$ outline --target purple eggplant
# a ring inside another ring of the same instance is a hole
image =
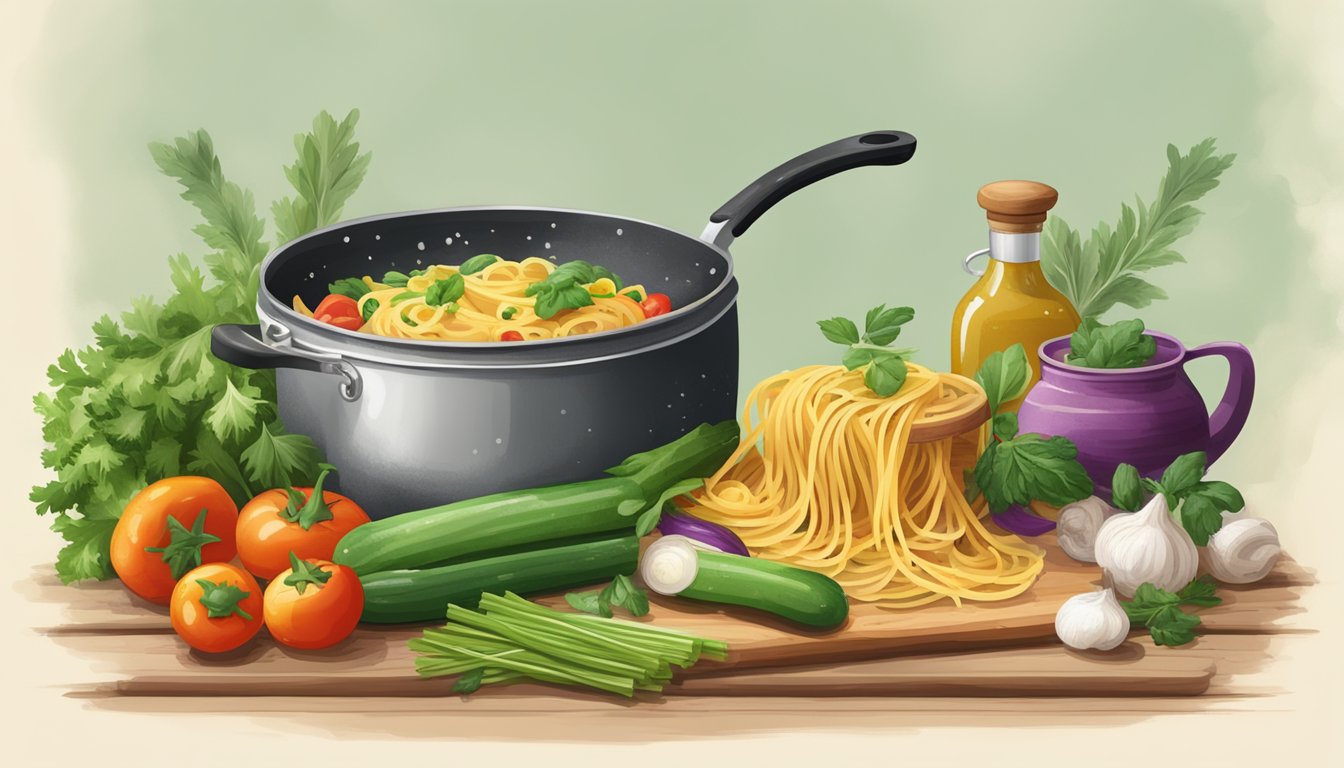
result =
[[[705,521],[685,513],[668,511],[663,514],[657,527],[663,535],[680,535],[699,543],[712,550],[744,556],[750,556],[750,552],[738,536],[726,527]]]
[[[1041,517],[1018,505],[1012,505],[1002,512],[992,515],[992,520],[1003,529],[1022,536],[1034,537],[1053,531],[1056,527],[1056,522]]]

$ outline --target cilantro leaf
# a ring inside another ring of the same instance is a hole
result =
[[[881,346],[889,345],[897,339],[901,331],[901,327],[913,320],[915,313],[912,307],[898,307],[887,309],[882,304],[868,312],[865,321],[865,326],[863,338],[864,342]]]
[[[837,344],[850,345],[859,343],[859,331],[854,322],[844,317],[836,317],[825,320],[816,322],[824,337]]]
[[[1137,511],[1143,504],[1142,486],[1137,468],[1130,464],[1122,463],[1115,470],[1112,480],[1112,503],[1116,508],[1132,512]]]
[[[991,512],[996,514],[1014,505],[1027,506],[1035,499],[1054,506],[1061,506],[1087,497],[1092,491],[1091,479],[1076,458],[1077,450],[1071,441],[1061,436],[1045,437],[1030,432],[1005,441],[992,441],[975,465],[974,476],[976,484],[985,496]]]
[[[609,618],[614,616],[613,607],[624,608],[631,616],[639,617],[647,614],[649,610],[648,593],[636,586],[628,576],[618,573],[607,586],[600,591],[594,591],[579,593],[567,593],[564,597],[567,603],[576,610]]]
[[[454,683],[451,689],[452,692],[465,695],[476,692],[481,687],[484,675],[484,668],[478,667],[462,673]]]
[[[1121,604],[1133,625],[1147,627],[1155,643],[1159,645],[1178,646],[1191,642],[1195,637],[1194,630],[1201,622],[1198,616],[1186,613],[1180,609],[1181,605],[1206,607],[1220,604],[1222,600],[1214,595],[1216,587],[1211,581],[1202,578],[1193,581],[1177,593],[1172,593],[1148,583],[1139,586],[1132,600],[1122,600]]]
[[[879,355],[864,371],[864,381],[868,388],[881,397],[889,397],[899,391],[903,386],[907,377],[908,369],[905,360],[898,355]]]
[[[995,437],[1002,441],[1009,441],[1017,435],[1019,430],[1017,413],[1013,412],[996,413],[992,420],[992,430]]]
[[[975,379],[985,391],[992,413],[996,413],[1004,403],[1011,402],[1024,394],[1029,383],[1031,367],[1024,347],[1019,343],[1011,346],[1004,350],[990,353],[975,375]]]
[[[260,428],[257,438],[241,452],[240,457],[249,479],[259,486],[265,488],[279,488],[302,484],[310,484],[318,470],[321,456],[311,439],[302,435],[286,434],[279,421],[274,421]]]
[[[499,257],[492,254],[479,254],[468,259],[461,264],[458,269],[458,273],[462,275],[471,275],[479,272],[497,261]]]
[[[248,385],[238,388],[231,379],[225,381],[225,389],[213,406],[206,412],[206,422],[221,441],[228,441],[251,432],[255,426],[260,408],[265,403],[259,398],[260,392],[257,388]]]
[[[1160,482],[1165,492],[1171,496],[1179,498],[1198,483],[1206,471],[1206,453],[1197,451],[1181,455],[1172,462],[1163,473]]]
[[[65,584],[87,579],[106,579],[114,575],[110,560],[110,543],[117,518],[103,519],[77,518],[62,514],[53,522],[52,529],[60,534],[67,542],[57,556],[55,565],[57,574]]]
[[[328,285],[328,290],[330,294],[342,295],[348,297],[357,301],[372,290],[365,281],[359,278],[349,277],[351,278],[343,278]]]
[[[425,293],[425,303],[431,306],[442,306],[458,300],[465,294],[465,282],[461,274],[452,274],[447,278],[436,281],[428,287]]]

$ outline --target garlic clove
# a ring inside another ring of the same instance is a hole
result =
[[[1125,596],[1132,596],[1140,585],[1148,583],[1165,590],[1175,592],[1186,586],[1196,575],[1199,563],[1198,550],[1187,532],[1172,517],[1164,495],[1158,493],[1139,512],[1115,514],[1105,521],[1097,536],[1094,547],[1096,562],[1105,570],[1117,592]]]
[[[1242,584],[1252,583],[1263,579],[1273,568],[1282,553],[1277,531],[1271,523],[1263,519],[1247,517],[1238,517],[1233,519],[1226,518],[1221,529],[1212,536],[1203,551],[1203,560],[1206,567],[1215,578],[1225,583]]]
[[[1058,543],[1066,554],[1077,561],[1095,563],[1095,541],[1104,522],[1118,511],[1105,501],[1094,495],[1080,501],[1065,505],[1058,514],[1056,530]]]
[[[1113,589],[1107,588],[1099,591],[1081,594],[1070,598],[1061,606],[1056,615],[1055,624],[1056,634],[1065,645],[1080,650],[1092,649],[1108,651],[1120,645],[1127,638],[1130,628],[1130,622]]]

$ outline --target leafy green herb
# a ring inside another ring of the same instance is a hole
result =
[[[344,278],[329,284],[328,289],[330,294],[334,294],[346,296],[357,301],[363,296],[371,291],[371,289],[364,280],[357,278]]]
[[[1215,596],[1216,585],[1205,577],[1193,581],[1177,593],[1168,592],[1149,583],[1142,584],[1136,591],[1133,599],[1120,601],[1132,625],[1146,627],[1156,644],[1170,646],[1185,645],[1195,638],[1194,629],[1202,623],[1199,617],[1182,611],[1180,606],[1208,607],[1221,604],[1222,600]]]
[[[484,668],[478,667],[465,672],[456,680],[451,688],[452,692],[465,695],[476,692],[482,686],[484,675]]]
[[[1193,147],[1183,157],[1173,144],[1167,147],[1169,169],[1159,185],[1157,198],[1150,206],[1136,199],[1136,210],[1122,204],[1120,221],[1112,228],[1103,222],[1095,227],[1086,242],[1060,216],[1051,217],[1046,223],[1042,245],[1042,267],[1050,283],[1068,298],[1083,319],[1099,317],[1118,303],[1139,309],[1148,306],[1155,299],[1166,299],[1166,293],[1138,275],[1157,267],[1185,261],[1171,246],[1176,240],[1192,231],[1201,213],[1193,204],[1218,185],[1218,177],[1234,162],[1235,154],[1215,155],[1215,139],[1208,138]]]
[[[411,299],[425,297],[426,293],[425,292],[410,290],[406,290],[395,295],[389,300],[394,304]]]
[[[525,296],[536,297],[535,312],[541,319],[548,319],[562,311],[593,305],[592,297],[585,286],[605,277],[613,281],[619,291],[623,284],[615,274],[604,268],[582,260],[574,260],[560,265],[545,279],[529,285],[525,291]]]
[[[380,306],[379,300],[375,298],[370,298],[363,303],[361,311],[362,319],[367,323]]]
[[[647,593],[633,584],[628,576],[617,574],[608,586],[599,591],[576,593],[568,593],[564,596],[567,603],[576,610],[612,619],[614,607],[624,608],[631,616],[640,617],[646,615],[650,609]]]
[[[637,290],[631,290],[621,294],[641,304],[646,298]]]
[[[984,494],[991,513],[1000,513],[1012,506],[1026,506],[1037,500],[1059,507],[1086,497],[1092,493],[1093,484],[1086,471],[1077,460],[1077,447],[1063,436],[1047,436],[1034,433],[1020,434],[1016,412],[999,412],[1004,404],[1013,401],[1024,393],[1029,382],[1030,369],[1025,350],[1020,343],[988,356],[974,378],[986,392],[992,412],[992,438],[966,478],[965,496],[970,502]]]
[[[461,274],[453,274],[447,278],[436,281],[428,287],[425,294],[426,304],[433,306],[441,306],[454,302],[462,297],[465,291],[465,281]]]
[[[398,271],[388,271],[383,275],[382,283],[391,287],[406,287],[411,276]]]
[[[1197,545],[1204,546],[1210,537],[1221,529],[1223,512],[1237,512],[1244,508],[1244,499],[1237,489],[1224,481],[1206,481],[1202,479],[1206,471],[1206,453],[1192,452],[1180,456],[1169,465],[1159,481],[1139,477],[1138,469],[1128,464],[1120,464],[1115,471],[1112,481],[1112,502],[1117,508],[1135,512],[1148,500],[1139,485],[1152,492],[1165,494],[1168,506]]]
[[[64,582],[113,576],[108,551],[112,531],[128,499],[151,482],[187,471],[219,480],[240,506],[262,489],[312,482],[320,455],[308,437],[286,434],[277,419],[274,372],[233,368],[215,359],[209,352],[211,327],[218,323],[254,323],[259,264],[268,249],[252,196],[225,178],[209,134],[198,130],[167,144],[151,144],[150,152],[159,169],[182,184],[182,197],[198,209],[205,221],[194,229],[211,251],[203,260],[209,276],[182,253],[168,260],[173,293],[165,302],[140,297],[118,321],[106,315],[93,324],[94,343],[78,351],[66,350],[47,371],[52,391],[39,393],[33,400],[43,422],[43,465],[55,471],[55,478],[29,494],[39,514],[56,515],[52,527],[68,542],[55,561],[58,575]],[[339,123],[324,111],[313,122],[313,132],[295,138],[302,151],[286,172],[298,196],[274,204],[278,239],[288,240],[335,221],[363,175],[368,159],[351,139],[357,111]]]
[[[862,336],[856,324],[846,317],[835,317],[817,322],[823,335],[830,341],[848,347],[842,357],[842,363],[848,371],[863,368],[865,385],[879,397],[890,397],[902,388],[908,373],[905,357],[913,353],[913,349],[893,349],[888,346],[899,337],[902,327],[914,318],[914,310],[909,307],[888,308],[884,305],[880,305],[868,311]]]
[[[499,257],[492,254],[479,254],[468,259],[460,265],[458,273],[462,275],[467,276],[477,273],[499,260]]]
[[[1138,319],[1123,321],[1104,326],[1093,318],[1083,319],[1078,329],[1071,337],[1069,353],[1065,362],[1083,367],[1103,369],[1133,368],[1144,365],[1156,354],[1156,340],[1144,333],[1145,327],[1143,321]]]
[[[991,412],[997,414],[1004,403],[1010,402],[1025,394],[1029,383],[1031,368],[1024,348],[1019,342],[1004,350],[993,352],[988,356],[975,375],[975,380],[984,390],[988,399]]]

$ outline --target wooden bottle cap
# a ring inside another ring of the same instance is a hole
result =
[[[1056,203],[1059,195],[1054,188],[1039,182],[1019,180],[1007,180],[990,183],[981,187],[977,195],[977,203],[987,211],[990,230],[1007,233],[1028,233],[1041,231],[1047,213]]]

